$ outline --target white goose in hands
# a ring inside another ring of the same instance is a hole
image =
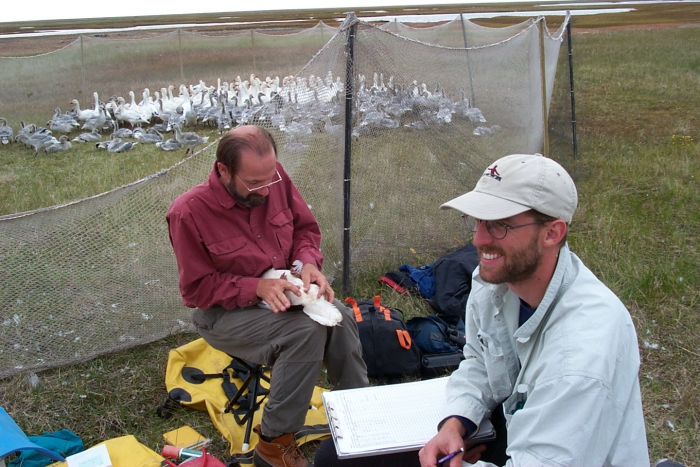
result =
[[[338,309],[323,296],[318,299],[319,287],[317,284],[311,283],[308,292],[304,292],[302,279],[296,272],[289,270],[282,270],[270,269],[261,276],[262,279],[284,279],[298,286],[301,292],[301,296],[297,296],[290,291],[284,291],[292,305],[302,305],[304,313],[308,315],[311,319],[325,326],[334,326],[338,324],[342,321],[342,315]]]

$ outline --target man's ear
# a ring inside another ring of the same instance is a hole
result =
[[[229,175],[229,173],[228,169],[224,164],[220,162],[216,162],[217,169],[220,175]]]
[[[546,232],[544,240],[546,246],[557,246],[562,240],[565,236],[568,230],[568,226],[565,221],[559,219],[555,220],[547,223],[546,228]]]

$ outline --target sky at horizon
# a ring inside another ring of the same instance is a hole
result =
[[[228,13],[268,10],[274,11],[331,8],[341,8],[350,11],[354,8],[376,8],[379,13],[383,7],[404,6],[421,6],[463,4],[508,3],[521,2],[526,0],[490,0],[486,1],[474,0],[303,0],[296,2],[277,0],[267,0],[263,3],[245,2],[236,2],[235,9],[227,11],[225,3],[220,0],[209,0],[187,1],[183,0],[155,1],[120,0],[119,2],[89,1],[56,2],[55,0],[34,0],[26,7],[6,8],[0,16],[0,23],[93,18],[140,16],[207,13],[221,12],[223,17]]]

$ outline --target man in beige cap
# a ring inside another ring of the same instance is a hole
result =
[[[316,467],[436,467],[462,467],[462,460],[481,466],[649,467],[649,461],[638,376],[640,361],[635,327],[625,306],[569,249],[566,239],[578,199],[574,181],[559,163],[539,155],[511,155],[494,162],[485,170],[474,190],[442,205],[464,213],[480,257],[466,308],[466,332],[465,359],[449,379],[446,390],[450,414],[439,425],[439,433],[418,452],[405,452],[353,459],[338,459],[328,442],[321,443],[316,455]],[[490,418],[497,430],[498,440],[476,445],[465,442],[483,421]]]
[[[441,422],[438,434],[418,453],[422,467],[434,467],[442,457],[461,448],[483,420],[503,412],[508,439],[500,455],[487,445],[470,446],[443,465],[459,467],[463,459],[481,466],[492,465],[539,466],[649,466],[649,461],[638,376],[640,361],[636,333],[630,314],[618,298],[570,251],[566,239],[578,199],[574,182],[561,165],[540,155],[512,155],[499,159],[487,168],[473,190],[442,205],[464,213],[479,255],[479,266],[474,272],[472,288],[467,304],[465,360],[451,376],[446,389],[451,415]]]

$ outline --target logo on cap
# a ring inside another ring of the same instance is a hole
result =
[[[498,181],[501,181],[501,177],[497,170],[497,165],[492,166],[494,167],[490,167],[484,172],[483,176],[487,176],[493,178]]]

